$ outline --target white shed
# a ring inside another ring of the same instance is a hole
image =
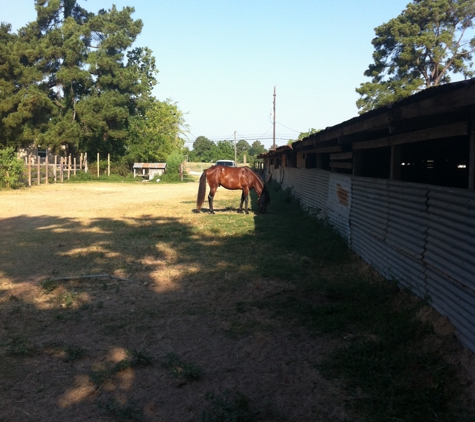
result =
[[[153,179],[157,176],[164,174],[166,170],[166,163],[134,163],[133,169],[134,171],[134,177],[141,176],[139,177],[148,178],[149,181]]]

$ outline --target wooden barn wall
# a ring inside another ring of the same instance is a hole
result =
[[[291,188],[304,207],[321,210],[321,215],[327,218],[347,241],[352,249],[387,279],[396,281],[409,288],[421,298],[429,298],[433,307],[442,314],[448,316],[455,327],[462,342],[475,353],[475,253],[475,192],[467,190],[345,175],[314,169],[299,169],[286,167],[273,170],[273,180],[278,181],[285,188]]]

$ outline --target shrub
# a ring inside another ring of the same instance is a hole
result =
[[[15,187],[20,184],[20,180],[22,176],[24,169],[24,165],[22,161],[16,157],[14,148],[11,147],[0,150],[0,184],[9,188]]]
[[[166,182],[180,182],[180,175],[179,170],[181,165],[183,161],[183,155],[177,152],[173,152],[168,156],[166,161],[167,165],[166,173],[160,176],[161,181]]]

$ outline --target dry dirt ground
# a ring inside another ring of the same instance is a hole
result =
[[[99,184],[62,184],[37,187],[26,190],[0,192],[0,421],[59,421],[112,420],[128,418],[155,421],[198,421],[204,410],[220,406],[205,396],[211,392],[218,396],[228,391],[245,395],[259,420],[278,421],[342,421],[346,418],[340,386],[323,379],[313,365],[336,346],[331,339],[310,337],[303,329],[288,330],[257,308],[242,314],[236,311],[236,302],[262,298],[283,288],[278,281],[240,279],[239,274],[227,272],[216,247],[220,237],[199,238],[199,230],[208,214],[194,214],[197,184],[154,186],[153,185]],[[216,198],[236,198],[236,207],[240,193],[220,190]],[[241,220],[252,228],[252,212]],[[217,266],[214,273],[204,266],[211,261]],[[114,277],[86,277],[108,274]],[[180,242],[185,236],[191,245]]]

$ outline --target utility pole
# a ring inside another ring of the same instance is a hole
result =
[[[275,150],[276,148],[276,142],[275,144],[276,138],[275,128],[276,120],[276,88],[274,85],[274,91],[273,98],[274,96],[273,107],[273,144],[272,149]]]
[[[236,146],[236,131],[234,131],[234,153],[235,163],[237,163],[237,159]]]

